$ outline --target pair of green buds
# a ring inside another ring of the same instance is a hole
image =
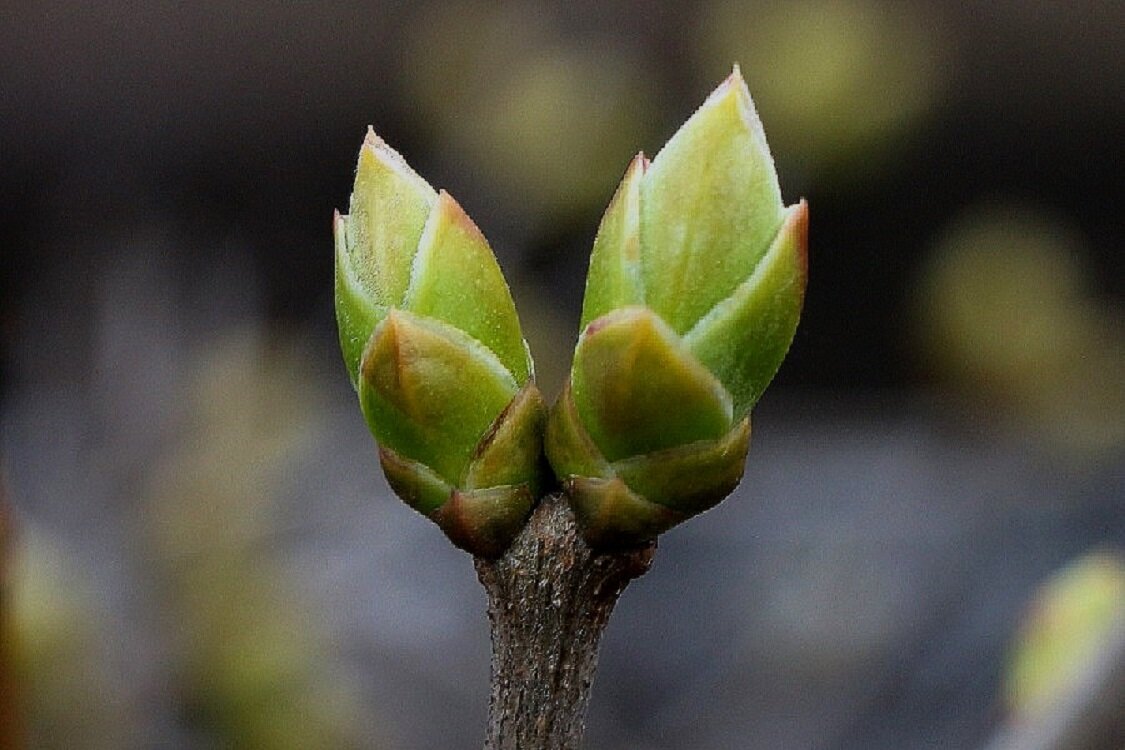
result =
[[[591,257],[577,347],[567,385],[549,412],[535,384],[533,365],[507,284],[483,235],[450,195],[435,190],[371,131],[362,146],[348,215],[335,215],[336,307],[343,354],[390,485],[410,506],[435,521],[455,544],[479,556],[498,557],[520,531],[539,497],[560,481],[590,546],[610,549],[644,543],[680,522],[717,504],[739,484],[749,446],[751,409],[780,366],[799,322],[806,280],[807,204],[784,207],[764,132],[737,67],[651,161],[640,154],[632,161],[602,220]]]

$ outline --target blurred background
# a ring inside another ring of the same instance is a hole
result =
[[[804,317],[788,361],[755,413],[755,440],[742,488],[715,510],[665,535],[653,571],[628,589],[607,632],[590,718],[590,748],[977,748],[1064,702],[1070,679],[1106,653],[1125,603],[1125,339],[1121,145],[1125,136],[1125,10],[1114,2],[799,0],[792,2],[395,2],[193,3],[57,0],[7,4],[0,27],[0,585],[0,746],[50,748],[454,748],[480,746],[486,711],[489,650],[484,598],[468,558],[388,492],[338,354],[332,304],[331,210],[346,206],[357,153],[368,123],[433,184],[451,191],[487,235],[509,279],[547,396],[558,393],[575,339],[585,268],[600,214],[634,152],[653,154],[738,61],[764,121],[787,202],[809,199],[811,277]]]

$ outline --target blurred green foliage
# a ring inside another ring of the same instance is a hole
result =
[[[653,81],[646,78],[637,58],[624,46],[601,45],[565,34],[554,22],[552,14],[532,5],[462,2],[431,5],[413,26],[405,48],[408,96],[423,110],[421,119],[436,141],[481,178],[474,182],[500,191],[522,216],[537,223],[569,222],[603,206],[638,145],[644,143],[657,118]]]
[[[1115,629],[1125,628],[1125,561],[1115,551],[1099,550],[1076,559],[1050,577],[1039,589],[1020,628],[1005,678],[1005,700],[1015,718],[1024,720],[1041,717],[1053,708],[1066,702],[1069,693],[1109,644]]]
[[[771,146],[782,166],[796,169],[818,180],[854,181],[856,173],[865,174],[894,163],[900,146],[916,131],[937,104],[947,78],[950,50],[932,9],[915,2],[889,3],[876,0],[809,0],[762,2],[715,0],[708,4],[699,28],[698,50],[704,72],[720,70],[732,60],[739,62],[767,126]]]
[[[1025,436],[1078,461],[1114,460],[1125,446],[1125,332],[1119,310],[1097,298],[1082,239],[1057,220],[1015,206],[992,204],[969,210],[949,227],[923,271],[917,298],[918,339],[933,370],[967,397]]]
[[[136,726],[134,717],[130,716],[119,674],[110,671],[104,641],[110,622],[94,597],[94,585],[76,563],[66,545],[43,530],[21,524],[8,556],[5,580],[9,644],[13,659],[12,682],[18,709],[25,714],[17,721],[26,726],[27,748],[88,748],[92,750],[114,750],[128,745],[130,733]]]
[[[228,332],[194,362],[187,392],[189,421],[176,443],[152,473],[144,521],[164,599],[162,608],[184,702],[197,726],[222,746],[268,750],[372,747],[365,720],[373,720],[370,708],[359,706],[357,693],[331,657],[332,645],[312,603],[296,584],[273,540],[283,531],[277,497],[285,467],[317,433],[313,416],[322,398],[307,366],[282,344],[272,348],[255,329]]]

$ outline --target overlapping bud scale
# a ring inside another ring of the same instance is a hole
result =
[[[737,68],[650,162],[639,154],[630,165],[604,217],[592,253],[579,338],[569,380],[550,417],[546,437],[547,456],[568,493],[588,542],[596,546],[621,546],[643,542],[721,501],[740,482],[750,437],[749,411],[775,374],[790,345],[800,315],[806,279],[807,206],[784,207],[768,146],[746,87]]]
[[[483,235],[450,195],[436,191],[370,130],[361,151],[348,215],[335,216],[337,318],[342,352],[366,419],[378,443],[381,463],[391,486],[409,505],[436,521],[456,545],[482,556],[499,556],[522,526],[539,494],[545,405],[534,383],[533,368],[507,284]]]

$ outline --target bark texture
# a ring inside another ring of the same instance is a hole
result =
[[[596,670],[600,638],[619,595],[631,580],[649,570],[656,544],[606,554],[590,550],[578,533],[574,516],[563,496],[556,494],[543,498],[529,521],[504,556],[496,560],[476,559],[477,573],[488,594],[492,642],[491,690],[486,750],[576,750],[581,745],[590,690]]]

